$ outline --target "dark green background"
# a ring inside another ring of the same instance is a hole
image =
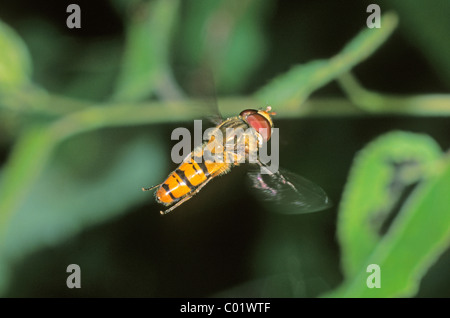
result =
[[[249,194],[245,181],[245,169],[241,168],[211,183],[199,195],[170,214],[162,217],[152,195],[147,193],[147,203],[127,207],[125,212],[102,223],[84,229],[76,236],[39,250],[14,264],[13,280],[6,296],[19,297],[101,297],[120,296],[161,297],[256,296],[281,297],[302,296],[315,297],[338,286],[342,279],[340,268],[339,247],[335,237],[337,208],[354,154],[376,136],[393,129],[398,129],[429,134],[446,150],[450,144],[450,126],[447,118],[385,116],[357,117],[337,117],[275,120],[275,125],[280,128],[280,158],[282,166],[303,175],[321,185],[336,204],[332,209],[312,214],[289,216],[273,213]],[[68,30],[65,24],[67,1],[36,1],[12,1],[0,4],[0,17],[21,35],[30,49],[34,65],[33,80],[52,92],[63,95],[100,101],[106,100],[113,94],[115,77],[119,73],[125,34],[125,24],[122,14],[113,8],[108,1],[76,1],[82,8],[82,30]],[[266,44],[265,56],[261,64],[242,85],[231,90],[217,86],[217,96],[248,95],[294,65],[334,55],[366,24],[368,1],[268,1],[260,29]],[[401,25],[384,46],[365,62],[355,68],[354,73],[365,86],[378,91],[398,94],[449,93],[450,75],[433,57],[444,54],[449,56],[447,38],[434,41],[435,46],[425,45],[423,39],[429,31],[424,26],[440,28],[435,34],[449,34],[450,5],[445,1],[415,1],[410,7],[405,0],[396,2],[379,1],[382,10],[395,9],[399,15]],[[179,126],[193,127],[191,122],[177,124],[107,129],[95,133],[104,145],[99,147],[96,160],[105,152],[119,154],[135,136],[157,135],[166,146],[156,150],[167,158],[167,167],[157,167],[149,165],[147,169],[163,169],[167,174],[176,166],[170,162],[170,131]],[[450,256],[448,250],[423,279],[418,297],[450,297],[448,268]],[[194,1],[184,1],[172,44],[171,59],[176,76],[180,76],[192,66],[186,61],[183,30],[190,21],[186,13]],[[63,145],[57,154],[73,177],[88,181],[103,171],[92,164],[90,154],[71,158],[72,149]],[[82,273],[82,289],[72,290],[66,287],[66,266],[73,263],[80,265]],[[345,97],[337,85],[332,83],[314,93],[312,97]],[[0,151],[0,162],[6,161],[11,145],[3,141]],[[73,138],[82,145],[87,134]],[[103,168],[108,169],[108,157]]]

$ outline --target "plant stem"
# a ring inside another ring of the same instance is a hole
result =
[[[368,90],[361,86],[355,77],[349,73],[341,76],[338,81],[342,88],[348,95],[351,101],[366,112],[374,114],[380,114],[416,116],[450,116],[450,94],[433,94],[409,96],[390,95],[373,92]]]

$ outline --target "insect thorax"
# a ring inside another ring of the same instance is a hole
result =
[[[209,136],[209,140],[204,147],[204,157],[208,160],[216,162],[224,162],[238,164],[248,161],[248,162],[255,163],[258,158],[258,151],[262,141],[260,134],[253,129],[244,121],[238,117],[233,117],[225,121],[219,126],[212,130]]]

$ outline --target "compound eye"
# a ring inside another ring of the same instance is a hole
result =
[[[252,113],[250,114],[245,118],[248,124],[258,132],[262,137],[264,142],[266,142],[270,139],[271,135],[271,125],[268,119],[256,112],[257,113]]]
[[[246,117],[252,114],[258,113],[258,111],[253,109],[247,109],[243,111],[240,114],[240,116],[244,118],[245,120],[246,118]]]

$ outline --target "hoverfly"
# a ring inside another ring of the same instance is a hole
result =
[[[231,140],[218,140],[215,136],[214,131],[220,131],[222,136],[226,135],[226,130],[230,128],[250,132],[237,136],[237,144],[242,137],[245,145],[244,155],[249,157],[251,149],[259,148],[270,139],[273,126],[272,117],[275,113],[269,105],[265,110],[245,109],[238,116],[226,119],[216,126],[208,141],[197,147],[186,157],[176,170],[172,172],[164,182],[149,188],[142,188],[143,192],[158,188],[155,193],[156,201],[169,208],[159,213],[167,214],[194,196],[210,181],[216,177],[228,173],[232,167],[239,165],[245,158],[223,146]],[[273,172],[260,161],[256,161],[260,169],[248,173],[253,187],[259,189],[264,199],[277,203],[286,203],[295,205],[295,213],[302,213],[318,211],[329,207],[331,204],[326,194],[321,187],[302,177],[285,170]],[[222,161],[214,161],[204,155],[208,152],[222,155]]]

